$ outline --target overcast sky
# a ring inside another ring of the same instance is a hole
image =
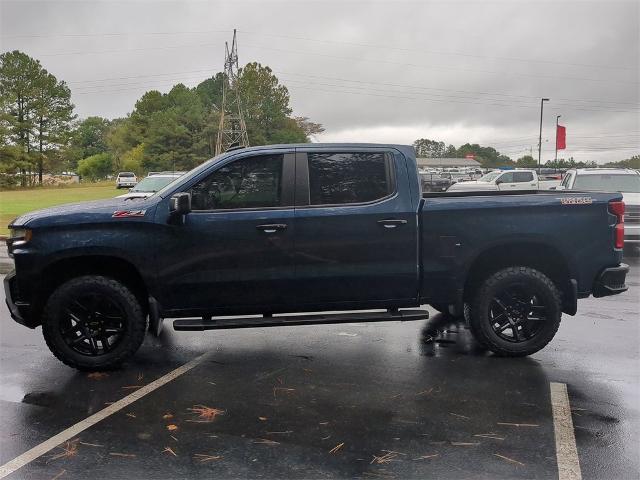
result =
[[[290,90],[293,112],[323,124],[327,131],[316,140],[410,143],[421,136],[459,145],[468,141],[491,145],[514,159],[537,149],[541,97],[551,98],[544,108],[543,161],[554,156],[556,115],[567,128],[567,150],[558,156],[602,162],[627,158],[640,152],[640,2],[532,1],[456,1],[430,2],[319,0],[173,2],[129,1],[0,1],[0,46],[2,51],[18,49],[40,60],[47,70],[69,83],[79,116],[99,115],[111,118],[127,115],[140,95],[151,88],[166,92],[175,82],[193,86],[223,68],[224,41],[231,39],[233,27],[238,29],[240,64],[255,61],[271,67]]]

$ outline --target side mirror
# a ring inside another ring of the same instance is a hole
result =
[[[500,179],[497,179],[495,183],[497,184],[495,185],[498,185],[504,183],[504,181],[503,180],[499,178]]]
[[[179,215],[185,215],[191,212],[191,194],[187,192],[181,192],[173,195],[170,199],[170,204],[169,208],[171,213]]]

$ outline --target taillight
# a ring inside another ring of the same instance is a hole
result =
[[[616,249],[622,249],[624,246],[624,219],[625,205],[623,201],[613,201],[609,203],[609,212],[616,215],[616,224],[614,228],[614,244]]]

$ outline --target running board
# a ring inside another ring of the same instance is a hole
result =
[[[209,320],[197,319],[177,319],[173,321],[173,328],[177,331],[200,331],[218,329],[251,328],[259,327],[327,324],[396,321],[411,321],[428,319],[430,314],[425,310],[394,310],[385,312],[365,312],[330,314],[313,314],[289,316],[238,317],[226,319]]]

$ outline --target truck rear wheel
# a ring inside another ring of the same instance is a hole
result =
[[[553,282],[544,274],[532,268],[519,266],[506,268],[495,273],[482,282],[475,294],[471,306],[470,324],[472,333],[481,344],[498,355],[509,356],[524,356],[532,354],[546,346],[554,337],[559,327],[562,313],[560,293]]]
[[[42,324],[45,341],[54,355],[66,365],[82,370],[101,370],[115,368],[136,352],[142,343],[147,326],[146,317],[135,295],[125,286],[117,280],[101,276],[88,275],[72,279],[59,286],[50,297],[45,306]]]

